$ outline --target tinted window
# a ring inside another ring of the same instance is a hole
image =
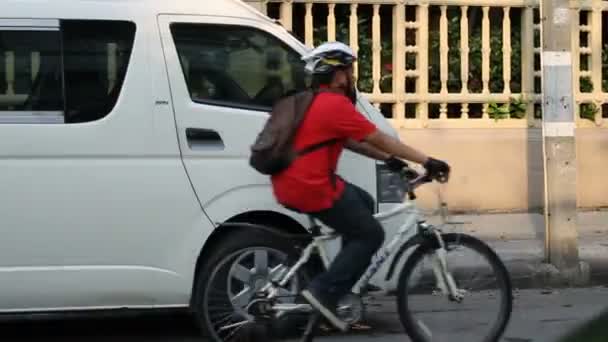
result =
[[[305,88],[304,67],[299,55],[273,36],[253,28],[236,26],[195,24],[172,24],[171,29],[191,98],[196,102],[251,108],[268,109],[280,97],[292,91]]]
[[[60,34],[58,30],[39,31],[35,30],[16,30],[0,29],[0,123],[9,123],[32,120],[35,112],[35,117],[44,117],[56,121],[61,121],[64,107],[63,98],[63,87],[61,59]],[[30,118],[25,118],[24,112],[28,112]]]
[[[115,105],[126,75],[135,35],[135,25],[129,22],[88,20],[84,21],[65,20],[57,23],[57,27],[23,29],[6,26],[0,29],[0,123],[43,123],[47,122],[68,123],[95,121],[109,114]]]
[[[66,122],[84,122],[97,120],[104,117],[112,111],[120,93],[125,77],[133,45],[135,33],[134,23],[111,21],[63,21],[62,24],[65,79],[66,113]]]

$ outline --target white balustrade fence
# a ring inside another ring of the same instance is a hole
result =
[[[262,0],[246,0],[255,3],[309,46],[313,46],[324,40],[341,40],[359,52],[360,60],[356,68],[360,90],[400,128],[448,128],[539,127],[541,115],[540,25],[539,0]],[[604,116],[608,117],[608,47],[602,36],[608,2],[599,0],[572,0],[571,9],[574,20],[572,32],[577,123],[579,127],[606,127]]]

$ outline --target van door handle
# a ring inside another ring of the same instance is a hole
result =
[[[190,149],[195,150],[223,150],[225,146],[224,145],[223,140],[217,131],[209,129],[195,128],[186,128],[186,136],[188,143]]]

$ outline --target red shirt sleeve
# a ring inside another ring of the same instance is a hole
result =
[[[328,124],[333,134],[342,138],[349,138],[358,141],[362,141],[368,136],[376,131],[376,126],[360,113],[358,112],[356,108],[346,97],[340,96],[335,96],[334,100],[335,104],[329,108],[335,108],[335,112],[331,116],[331,120]]]

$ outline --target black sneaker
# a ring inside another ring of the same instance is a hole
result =
[[[334,310],[331,309],[336,307],[329,304],[332,301],[324,299],[322,295],[320,295],[314,291],[309,289],[303,291],[301,293],[304,298],[327,319],[330,323],[343,332],[347,332],[349,325],[337,317]]]

